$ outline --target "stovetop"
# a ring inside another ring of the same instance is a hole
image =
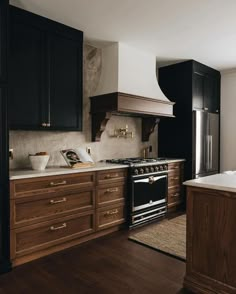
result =
[[[132,166],[137,166],[148,165],[157,164],[166,163],[164,162],[168,159],[162,157],[158,158],[147,158],[136,157],[132,158],[126,158],[112,159],[106,160],[106,162],[111,163],[118,164],[122,164]]]
[[[139,175],[155,173],[159,172],[166,171],[168,170],[167,159],[165,158],[144,158],[136,157],[134,158],[129,158],[113,159],[107,160],[105,161],[109,163],[120,164],[129,165],[130,167],[130,174],[133,175]]]

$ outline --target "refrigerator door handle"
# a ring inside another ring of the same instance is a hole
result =
[[[212,135],[207,135],[206,138],[206,170],[208,171],[212,170]]]
[[[209,138],[209,169],[212,170],[212,135],[210,135]]]

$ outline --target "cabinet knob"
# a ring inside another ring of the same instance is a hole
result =
[[[46,127],[48,125],[46,123],[42,123],[42,127]]]
[[[49,127],[50,127],[50,123],[47,123],[46,126]]]
[[[219,113],[219,110],[217,108],[216,113]]]
[[[206,107],[203,109],[207,111],[209,109]]]

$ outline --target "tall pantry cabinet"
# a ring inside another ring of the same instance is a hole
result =
[[[159,68],[159,85],[166,96],[172,101],[176,102],[174,109],[175,118],[162,119],[159,124],[158,129],[158,155],[160,156],[186,159],[185,166],[185,180],[193,178],[196,164],[193,154],[196,154],[194,139],[195,128],[194,123],[194,117],[193,113],[197,111],[218,114],[220,111],[220,72],[196,61],[191,60]]]
[[[9,184],[8,149],[8,135],[7,112],[7,100],[8,86],[7,63],[8,41],[7,37],[8,21],[8,0],[1,0],[0,3],[0,70],[0,273],[6,272],[10,269],[9,252]]]

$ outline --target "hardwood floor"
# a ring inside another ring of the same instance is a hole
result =
[[[32,293],[49,294],[65,293],[69,294],[100,293],[104,294],[137,293],[144,294],[148,293],[163,294],[181,294],[190,293],[182,288],[183,277],[185,272],[185,263],[174,258],[167,256],[156,251],[128,240],[128,236],[130,232],[124,230],[96,240],[91,241],[63,251],[14,268],[11,272],[0,276],[0,294],[30,294]]]

